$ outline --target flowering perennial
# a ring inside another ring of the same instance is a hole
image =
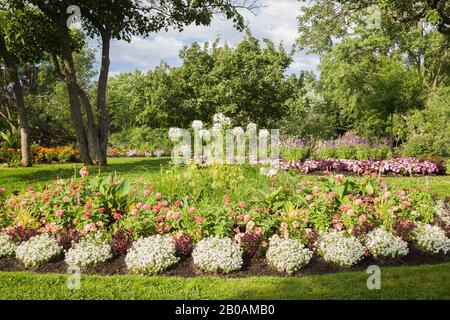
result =
[[[341,171],[352,172],[360,174],[367,172],[372,172],[384,174],[391,173],[406,175],[419,174],[442,174],[446,172],[444,166],[429,160],[421,160],[414,158],[394,158],[396,159],[382,160],[375,159],[367,160],[307,160],[303,162],[297,161],[285,162],[287,161],[280,161],[280,166],[285,169],[292,169],[301,171],[303,173],[308,173],[318,171],[332,171],[336,170]]]
[[[326,262],[332,263],[344,267],[349,267],[359,262],[364,257],[365,250],[362,244],[353,236],[346,236],[344,231],[334,231],[325,235],[319,240],[318,247],[318,252]]]
[[[281,272],[293,273],[297,271],[302,267],[308,264],[313,254],[310,250],[306,248],[300,241],[293,239],[279,240],[272,239],[270,242],[269,248],[266,254],[267,259],[269,264],[277,270]]]
[[[175,243],[172,237],[157,235],[147,238],[141,238],[134,243],[128,252],[125,261],[128,269],[132,272],[146,275],[159,273],[165,270],[179,261],[179,260],[176,256],[176,250]]]
[[[9,236],[5,234],[0,234],[0,257],[8,257],[13,256],[16,249],[16,245],[11,240]]]
[[[371,254],[375,257],[395,258],[399,256],[403,256],[407,255],[409,251],[407,243],[400,238],[380,227],[368,233],[366,237],[365,242],[367,248],[370,254]]]
[[[47,234],[42,234],[31,238],[27,241],[19,245],[16,249],[15,254],[18,260],[22,262],[27,268],[32,267],[36,267],[44,264],[50,261],[57,256],[62,253],[63,248],[58,244],[57,240]]]
[[[243,262],[242,255],[242,251],[239,245],[232,242],[232,240],[228,238],[210,237],[202,240],[198,243],[192,254],[194,264],[204,271],[215,272],[220,272],[227,273],[238,270],[242,267]]]
[[[73,243],[73,246],[68,250],[66,254],[65,261],[69,266],[74,266],[83,268],[90,267],[95,267],[104,263],[113,257],[111,247],[106,240],[102,240],[102,233],[97,233],[89,236],[84,237],[77,243]]]
[[[430,252],[436,254],[440,253],[447,254],[450,250],[450,239],[446,237],[445,233],[442,229],[437,226],[434,226],[427,224],[420,226],[416,228],[414,232],[414,236],[418,246],[425,251]]]

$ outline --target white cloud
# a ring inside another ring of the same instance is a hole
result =
[[[137,69],[145,71],[153,68],[163,60],[174,66],[181,64],[177,54],[184,45],[189,45],[194,41],[203,43],[208,41],[212,42],[219,36],[222,43],[226,42],[233,47],[245,36],[244,32],[238,32],[233,26],[233,22],[215,16],[210,26],[198,26],[192,25],[188,26],[181,32],[174,30],[157,32],[154,36],[144,39],[135,36],[130,43],[113,41],[111,51],[111,73],[131,71]],[[301,3],[297,0],[260,0],[263,7],[259,9],[256,16],[248,11],[242,12],[253,35],[258,38],[268,38],[278,44],[282,41],[289,52],[298,35],[297,27],[297,17],[300,12]],[[315,70],[319,61],[317,56],[308,56],[303,53],[297,53],[288,72],[297,73],[302,70]]]

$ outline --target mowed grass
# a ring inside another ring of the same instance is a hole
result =
[[[363,272],[345,272],[332,274],[298,277],[253,277],[241,279],[237,278],[199,277],[195,278],[127,276],[82,276],[80,290],[68,290],[67,285],[68,275],[4,272],[0,274],[0,299],[44,299],[102,299],[127,300],[131,299],[160,300],[171,299],[175,300],[220,299],[250,300],[279,299],[287,300],[292,299],[450,299],[450,263],[434,265],[426,265],[410,267],[389,267],[381,269],[381,290],[368,290],[367,285],[367,280],[370,274]]]
[[[36,190],[40,190],[52,181],[59,178],[65,178],[74,177],[83,166],[82,164],[49,164],[45,165],[37,165],[31,168],[0,168],[0,187],[5,187],[7,193],[24,190],[28,187],[32,187]],[[113,158],[109,160],[109,165],[105,167],[89,167],[91,174],[95,174],[99,173],[105,175],[113,172],[117,172],[117,174],[126,176],[131,179],[136,179],[138,178],[151,181],[160,173],[161,166],[169,163],[171,159],[167,158],[150,159],[152,158]],[[431,194],[435,194],[441,199],[450,195],[450,175],[444,176],[433,176],[425,177],[421,176],[411,177],[387,177],[386,180],[390,183],[395,183],[400,187],[406,188],[411,187],[428,187]],[[307,179],[314,179],[314,175],[299,175],[300,178]],[[447,167],[450,171],[450,161],[447,161]]]

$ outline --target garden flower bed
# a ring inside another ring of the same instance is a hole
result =
[[[387,174],[402,175],[422,175],[445,174],[446,170],[444,164],[441,162],[435,162],[431,160],[422,160],[415,158],[395,158],[385,160],[381,159],[361,160],[307,160],[303,162],[293,161],[280,161],[280,166],[285,169],[297,170],[303,173],[326,172],[336,171],[337,172],[346,172],[358,174],[369,173],[373,173],[385,175]]]
[[[80,267],[85,273],[116,274],[130,273],[182,275],[218,274],[231,276],[301,274],[320,273],[362,268],[370,262],[385,265],[403,265],[449,261],[450,245],[449,232],[450,208],[447,201],[434,201],[430,195],[418,189],[402,190],[386,183],[383,179],[370,177],[357,178],[331,174],[309,182],[293,176],[289,181],[277,180],[276,176],[267,177],[268,191],[259,193],[235,193],[231,196],[222,190],[230,190],[242,177],[243,173],[239,167],[212,166],[203,169],[193,165],[186,167],[173,167],[162,171],[159,184],[139,181],[134,183],[119,177],[90,177],[87,168],[80,170],[81,178],[59,179],[40,192],[31,188],[2,200],[0,211],[2,229],[0,240],[0,270],[28,270],[65,272],[68,266]],[[216,193],[202,198],[200,193],[208,189]]]

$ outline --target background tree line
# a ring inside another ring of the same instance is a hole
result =
[[[31,142],[43,145],[77,144],[86,163],[105,163],[110,132],[121,142],[131,135],[145,139],[144,131],[175,126],[186,127],[195,119],[209,121],[214,113],[221,112],[232,118],[236,124],[255,122],[261,127],[278,127],[285,134],[308,140],[333,138],[350,131],[372,140],[386,139],[392,147],[400,146],[405,154],[422,156],[431,155],[450,156],[450,68],[448,18],[450,9],[447,1],[374,1],[318,0],[303,8],[299,16],[299,36],[296,48],[320,55],[319,73],[304,72],[294,75],[286,74],[295,51],[286,51],[282,44],[253,37],[248,29],[243,40],[234,47],[216,41],[202,45],[195,43],[180,50],[181,65],[175,68],[162,61],[154,70],[123,73],[109,79],[109,47],[111,39],[129,40],[132,35],[144,36],[168,27],[180,28],[191,23],[208,24],[217,11],[232,20],[238,29],[244,29],[245,24],[237,9],[241,7],[251,8],[253,3],[229,1],[206,1],[216,9],[201,2],[189,12],[183,11],[188,2],[161,1],[163,8],[156,8],[159,15],[149,15],[155,7],[135,7],[135,1],[115,1],[116,7],[108,7],[107,2],[80,3],[85,34],[68,29],[66,25],[68,1],[55,6],[49,1],[3,1],[0,13],[3,47],[0,62],[0,129],[3,133],[3,144],[22,148],[23,165],[30,165],[27,147]],[[97,36],[101,41],[101,61],[97,71],[93,51],[86,46],[86,38]],[[374,3],[380,11],[380,23],[374,26]]]

